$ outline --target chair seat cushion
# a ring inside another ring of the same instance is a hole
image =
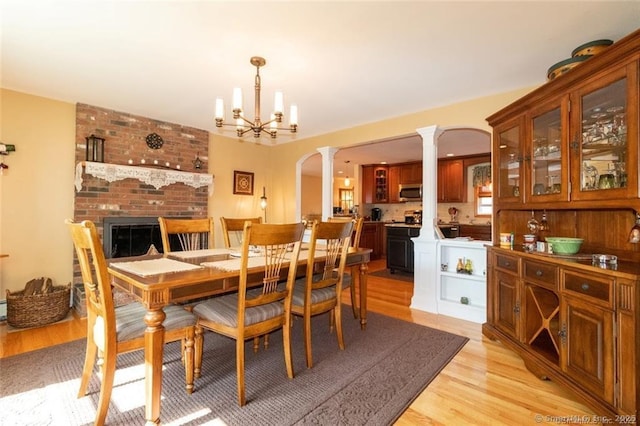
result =
[[[116,337],[117,341],[124,341],[144,336],[146,325],[144,321],[144,317],[146,313],[146,308],[139,303],[131,303],[126,305],[115,308],[116,324]],[[172,330],[196,325],[197,320],[196,316],[184,309],[183,307],[174,305],[168,305],[163,308],[166,317],[162,324],[166,330]],[[94,335],[99,348],[103,331],[102,317],[98,317],[94,326]]]
[[[311,291],[311,303],[314,304],[331,299],[335,298],[336,296],[335,286],[331,286]],[[304,301],[306,282],[306,278],[303,277],[296,280],[292,297],[292,304],[298,306],[304,306]],[[321,278],[321,275],[314,276],[314,280]]]
[[[205,320],[226,325],[232,327],[237,327],[238,294],[236,293],[210,299],[195,305],[193,311],[197,316]],[[245,310],[245,326],[252,325],[281,315],[285,312],[283,302],[279,301],[268,304],[249,308]],[[255,297],[261,294],[261,289],[247,291],[247,298]]]

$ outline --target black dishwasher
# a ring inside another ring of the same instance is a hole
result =
[[[387,226],[387,267],[393,274],[396,270],[414,273],[414,253],[413,242],[411,238],[419,236],[420,228],[415,226],[399,226]]]

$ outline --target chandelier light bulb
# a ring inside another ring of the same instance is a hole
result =
[[[236,110],[242,111],[242,92],[241,88],[234,88],[233,93],[233,109]]]
[[[349,177],[347,176],[344,181],[345,186],[348,186],[346,187],[350,186],[350,182],[351,184]]]
[[[275,94],[274,110],[274,114],[272,114],[272,119],[275,118],[275,114],[283,112],[284,108],[283,92],[279,91],[276,91]]]
[[[217,99],[216,97],[215,112],[215,119],[225,120],[224,119],[224,102],[222,98],[218,97]]]

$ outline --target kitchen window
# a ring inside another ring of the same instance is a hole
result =
[[[482,186],[476,187],[475,194],[475,216],[491,216],[492,212],[493,204],[493,200],[491,188],[490,186]]]
[[[354,193],[353,189],[339,188],[339,194],[340,206],[343,212],[352,212],[354,200]]]

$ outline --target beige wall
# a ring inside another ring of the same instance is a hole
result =
[[[0,93],[0,141],[16,145],[16,151],[4,159],[10,167],[8,173],[0,178],[0,252],[9,254],[10,258],[0,259],[0,299],[4,299],[5,289],[13,291],[20,290],[29,279],[39,276],[51,276],[57,285],[71,282],[73,249],[63,221],[73,215],[75,115],[75,105],[2,89]],[[316,152],[316,148],[324,146],[344,147],[401,135],[415,133],[415,129],[434,124],[445,126],[463,125],[489,130],[484,118],[531,90],[528,88],[365,125],[274,147],[220,136],[214,131],[210,136],[208,172],[214,174],[214,193],[209,202],[209,210],[216,223],[216,245],[222,245],[219,216],[256,216],[264,214],[258,204],[264,185],[268,199],[267,217],[269,222],[277,222],[299,220],[296,216],[296,162],[305,155]],[[254,196],[233,195],[233,170],[254,172]]]
[[[313,176],[303,175],[301,178],[301,182],[302,188],[305,188],[301,195],[301,213],[303,218],[308,215],[322,215],[322,178]]]
[[[272,184],[278,188],[278,204],[274,207],[278,209],[276,213],[281,220],[291,221],[296,219],[294,206],[296,197],[295,190],[295,164],[301,158],[312,153],[316,153],[316,149],[323,146],[346,147],[408,134],[415,134],[416,129],[432,125],[438,125],[442,127],[451,127],[458,126],[471,127],[491,131],[485,120],[488,116],[534,89],[532,87],[472,100],[409,115],[355,127],[291,143],[280,145],[273,148],[272,161],[272,169],[282,171],[272,175]]]
[[[216,135],[215,131],[210,134],[209,159],[209,173],[214,174],[214,192],[209,202],[209,214],[214,218],[216,247],[223,247],[224,245],[219,217],[264,217],[264,213],[259,204],[263,189],[265,188],[267,200],[267,222],[273,222],[277,219],[272,212],[272,205],[276,198],[274,189],[271,183],[271,176],[277,169],[271,165],[272,150],[270,146],[256,144],[250,141],[240,141]],[[233,180],[234,170],[254,173],[254,196],[233,194]]]
[[[0,141],[16,145],[16,151],[3,159],[10,167],[7,174],[0,177],[0,251],[11,256],[0,260],[0,299],[5,299],[6,289],[13,291],[22,289],[27,281],[33,278],[43,276],[51,277],[56,285],[64,285],[71,281],[73,247],[63,220],[73,217],[75,114],[75,105],[2,89],[0,93],[1,119]]]

